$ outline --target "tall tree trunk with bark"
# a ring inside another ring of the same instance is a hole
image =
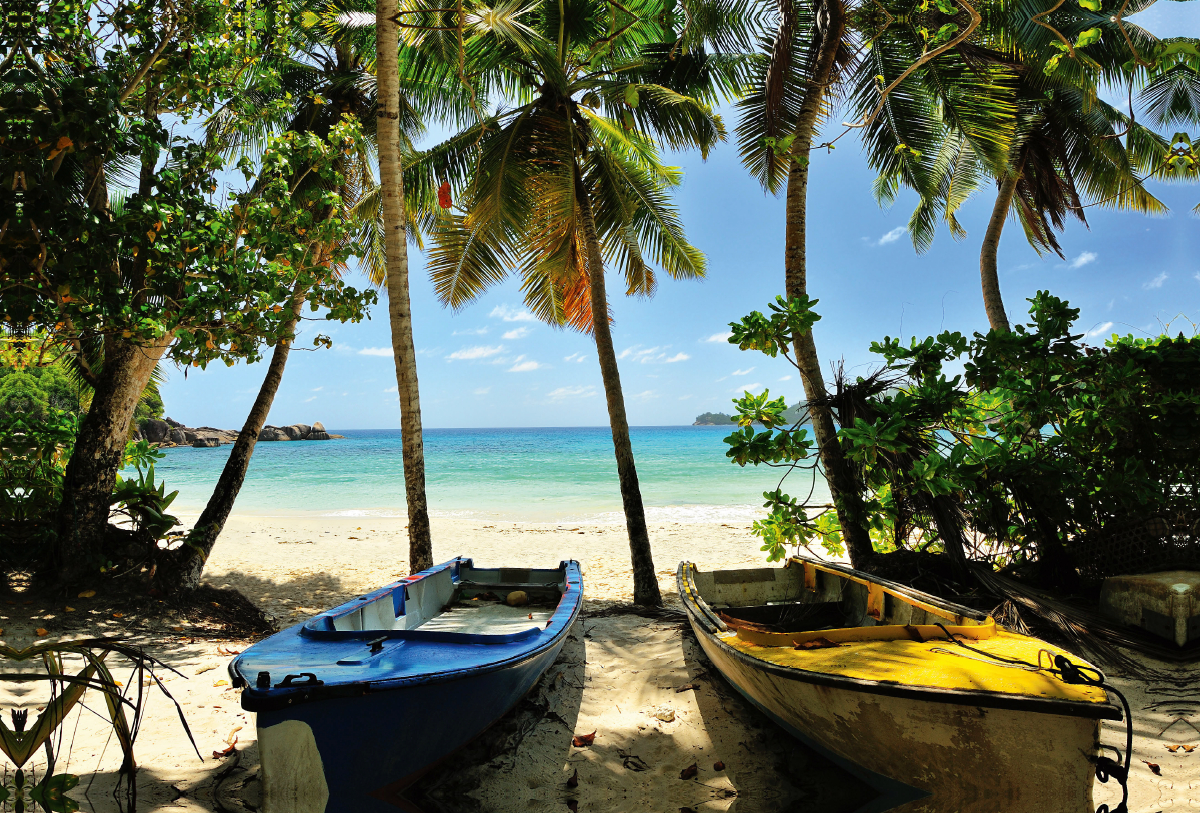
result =
[[[994,330],[1006,332],[1010,331],[1010,324],[1002,300],[998,277],[998,250],[1002,232],[1007,219],[1020,177],[1020,173],[1010,168],[1010,174],[1001,182],[994,206],[982,244],[980,258],[980,270],[984,304],[990,326]]]
[[[104,365],[100,372],[88,412],[80,426],[74,448],[64,474],[63,495],[56,522],[57,534],[55,557],[51,566],[58,581],[67,585],[78,584],[98,571],[110,514],[110,500],[137,404],[157,364],[173,340],[172,333],[152,345],[137,345],[112,337],[105,338]]]
[[[798,115],[786,193],[785,281],[788,298],[807,294],[806,237],[806,201],[810,154],[827,88],[835,70],[835,63],[845,26],[845,11],[841,0],[825,0],[816,18],[823,23],[822,41],[813,75]],[[856,567],[863,567],[874,555],[868,530],[861,490],[839,443],[813,335],[810,331],[795,338],[794,347],[822,464],[852,563]]]
[[[156,577],[157,584],[168,592],[189,591],[198,588],[205,564],[230,514],[244,481],[253,452],[280,385],[306,294],[298,288],[293,293],[291,313],[275,346],[263,382],[210,498],[179,553],[179,558],[169,562]]]
[[[577,169],[576,174],[577,195],[586,246],[593,331],[606,398],[617,466],[619,482],[630,545],[634,585],[634,603],[645,606],[660,606],[662,601],[653,561],[645,514],[637,476],[616,356],[609,323],[603,264],[593,213]]]
[[[397,0],[376,0],[376,30],[378,117],[377,135],[387,268],[386,279],[392,339],[401,412],[401,422],[409,538],[409,566],[412,573],[433,565],[431,534],[426,495],[422,426],[408,278],[408,268],[399,118],[400,94],[399,82]]]

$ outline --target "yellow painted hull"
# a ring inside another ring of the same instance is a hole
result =
[[[1061,697],[1017,696],[1000,691],[911,685],[879,676],[876,680],[813,671],[763,659],[772,656],[784,661],[807,656],[786,646],[770,653],[721,627],[691,577],[695,568],[684,562],[679,571],[680,594],[699,643],[711,663],[739,691],[791,732],[871,779],[894,804],[877,808],[917,813],[1090,813],[1101,718],[1114,716],[1115,710],[1099,695],[1088,702]],[[754,577],[745,588],[748,604],[763,604],[763,596],[782,591],[783,574],[773,583],[766,571],[741,571]],[[812,666],[847,650],[837,648],[813,653]],[[881,624],[900,611],[899,602],[888,601]],[[727,583],[718,588],[727,594],[743,589]],[[1024,681],[1037,676],[1004,669]],[[731,581],[738,572],[723,572]],[[958,616],[961,623],[979,621]]]

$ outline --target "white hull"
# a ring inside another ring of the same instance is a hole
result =
[[[1098,752],[1099,720],[1089,718],[1000,708],[986,708],[955,700],[888,695],[808,682],[759,665],[722,643],[692,619],[692,626],[710,662],[747,697],[811,742],[838,757],[928,794],[894,809],[910,813],[1093,813],[1091,790],[1095,772],[1090,758]]]

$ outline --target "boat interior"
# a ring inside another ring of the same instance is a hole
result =
[[[507,635],[546,626],[566,589],[566,569],[475,568],[466,560],[455,566],[445,567],[415,580],[399,583],[331,611],[328,616],[332,629],[340,632],[413,630],[478,635]],[[514,606],[507,603],[509,596],[518,592],[525,594],[525,602]]]
[[[791,633],[889,625],[932,625],[937,623],[965,626],[984,624],[987,617],[968,608],[937,606],[930,602],[934,599],[898,586],[894,588],[857,577],[835,566],[792,560],[784,567],[707,571],[694,569],[692,573],[698,594],[727,629],[744,629],[762,632]]]

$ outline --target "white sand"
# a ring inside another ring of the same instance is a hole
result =
[[[581,619],[547,677],[518,709],[456,761],[454,770],[430,776],[422,791],[446,809],[497,811],[564,811],[572,798],[583,811],[773,811],[791,809],[850,810],[864,789],[774,727],[714,675],[683,623],[624,615]],[[161,632],[134,639],[184,674],[167,678],[166,686],[181,703],[205,761],[198,761],[169,702],[154,693],[138,742],[140,810],[211,811],[217,794],[225,810],[249,810],[257,801],[257,752],[252,715],[242,711],[224,669],[231,655],[246,643],[196,641],[164,627]],[[231,519],[206,570],[211,584],[236,588],[287,625],[407,574],[405,521],[388,518],[301,518],[238,516]],[[480,523],[437,518],[434,522],[435,562],[463,553],[482,565],[554,566],[562,558],[577,558],[584,567],[586,605],[592,613],[632,597],[628,545],[623,526]],[[1200,750],[1169,752],[1166,745],[1200,743],[1200,702],[1152,705],[1179,697],[1175,687],[1119,682],[1130,691],[1137,726],[1130,811],[1200,808]],[[747,526],[660,524],[650,527],[661,590],[674,602],[674,569],[682,558],[708,566],[762,566],[765,557]],[[108,794],[120,755],[97,715],[86,711],[69,719],[58,752],[72,751],[70,764],[57,767],[96,780],[83,809],[116,810]],[[17,648],[33,643],[35,620],[23,623],[10,618],[3,640]],[[592,748],[572,748],[571,735],[598,732]],[[1118,801],[1113,788],[1096,784],[1096,803]],[[31,701],[31,688],[19,697],[0,697],[0,708]],[[212,756],[236,736],[237,753],[214,760]],[[1119,728],[1106,723],[1104,742],[1123,741]],[[695,762],[697,778],[680,780],[680,772]],[[1162,776],[1155,776],[1143,760],[1159,764]],[[578,787],[565,785],[577,769]],[[674,691],[691,682],[699,688]]]

